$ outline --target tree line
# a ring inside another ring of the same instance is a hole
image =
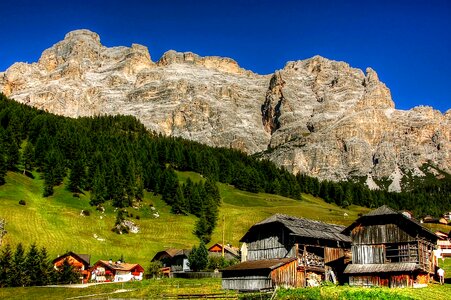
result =
[[[16,247],[14,251],[9,244],[5,245],[0,253],[0,287],[42,286],[50,284],[79,283],[80,273],[73,268],[67,261],[57,270],[54,267],[48,256],[45,246],[40,249],[33,243],[27,251],[20,242]]]
[[[92,205],[100,205],[108,201],[120,208],[129,206],[142,199],[144,190],[160,194],[175,214],[194,214],[199,217],[196,227],[196,234],[206,242],[216,223],[220,197],[215,183],[219,181],[250,192],[266,192],[301,200],[301,193],[308,193],[343,207],[353,204],[370,207],[386,204],[396,209],[408,209],[419,215],[427,214],[436,215],[451,209],[450,176],[445,174],[444,179],[419,182],[411,191],[400,193],[370,190],[359,182],[337,182],[323,181],[301,174],[294,175],[266,160],[261,160],[235,149],[212,147],[175,137],[167,137],[149,131],[133,116],[99,116],[74,119],[54,115],[13,101],[0,94],[0,184],[4,184],[7,170],[20,171],[29,176],[35,171],[39,172],[44,180],[43,196],[53,195],[53,188],[67,179],[67,188],[74,193],[90,191]],[[197,183],[187,182],[183,185],[179,183],[175,170],[198,172],[205,178],[205,182]]]

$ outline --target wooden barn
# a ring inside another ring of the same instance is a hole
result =
[[[219,243],[217,243],[213,245],[208,249],[209,255],[214,256],[221,256],[222,254],[223,249],[224,251],[224,258],[228,260],[240,260],[240,258],[239,249],[228,245],[223,245]]]
[[[256,271],[253,266],[267,266],[266,263],[287,263],[282,259],[294,259],[290,265],[296,265],[296,272],[292,272],[289,276],[284,272],[283,281],[272,281],[272,287],[279,285],[287,285],[297,287],[311,285],[317,285],[323,280],[329,280],[336,281],[339,274],[344,271],[347,249],[349,253],[351,241],[349,237],[341,233],[345,228],[341,226],[308,219],[294,217],[280,214],[276,214],[252,226],[240,241],[244,243],[242,250],[242,263],[223,270],[223,289],[241,289],[241,281],[250,281],[246,286],[253,290],[262,285],[252,282],[253,279],[261,280],[253,275]],[[267,280],[271,279],[272,273],[267,273]],[[279,270],[278,266],[274,269],[269,268],[265,270]],[[238,276],[238,271],[243,276]]]
[[[190,268],[188,264],[188,256],[191,251],[190,249],[178,249],[170,248],[172,249],[167,249],[159,252],[152,258],[151,262],[157,261],[161,261],[164,267],[169,267],[171,270],[171,272],[175,272],[190,271]]]
[[[63,265],[66,260],[69,265],[70,265],[76,270],[80,272],[83,278],[83,282],[85,283],[88,281],[89,277],[90,259],[90,255],[88,254],[77,254],[73,252],[70,251],[60,256],[59,256],[52,261],[54,268],[58,270]]]
[[[368,286],[411,287],[415,284],[424,284],[428,283],[430,276],[434,274],[436,266],[432,255],[437,239],[436,235],[416,221],[384,205],[361,217],[343,231],[344,234],[350,234],[352,241],[352,263],[347,266],[344,273],[349,276],[349,284],[357,286]]]

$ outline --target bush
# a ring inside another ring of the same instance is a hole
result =
[[[147,270],[146,275],[149,278],[157,278],[161,276],[161,269],[163,266],[161,261],[153,261],[155,262],[150,262],[149,266]]]
[[[74,193],[73,196],[75,198],[80,198],[80,195],[78,193]]]
[[[138,215],[137,214],[135,218],[137,219],[135,220],[140,220],[140,216]]]
[[[21,200],[20,199],[19,204],[25,206],[26,204],[25,200]]]

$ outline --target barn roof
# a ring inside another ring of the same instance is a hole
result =
[[[373,210],[363,216],[373,216],[390,215],[396,215],[401,214],[386,205],[384,205],[374,210]]]
[[[241,240],[244,241],[250,233],[252,229],[264,225],[274,223],[279,223],[286,227],[290,232],[291,230],[291,235],[302,237],[338,241],[347,242],[351,242],[350,237],[341,232],[346,228],[340,225],[330,224],[319,221],[308,219],[295,217],[282,214],[276,214],[252,226],[251,228]]]
[[[410,226],[412,225],[416,227],[422,235],[435,242],[437,240],[437,236],[427,228],[420,223],[416,220],[408,217],[401,213],[391,208],[386,205],[384,205],[362,216],[355,221],[341,232],[345,234],[349,234],[355,227],[369,219],[374,219],[383,217],[396,218],[402,220]]]
[[[168,257],[173,258],[177,256],[183,256],[188,257],[188,256],[191,251],[192,250],[186,249],[180,249],[170,248],[156,253],[152,260],[152,261],[159,260],[164,257]]]
[[[270,271],[280,267],[288,263],[292,262],[296,260],[296,258],[283,258],[281,259],[272,259],[262,260],[248,261],[244,262],[234,265],[222,270],[223,271],[231,271],[264,270],[268,270]]]
[[[344,272],[346,274],[352,274],[374,273],[397,272],[409,272],[419,268],[416,263],[392,263],[390,264],[349,264],[346,268]]]

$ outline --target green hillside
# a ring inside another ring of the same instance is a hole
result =
[[[140,208],[127,208],[130,220],[134,220],[140,227],[140,233],[119,235],[110,230],[115,223],[116,213],[110,204],[105,205],[105,213],[98,212],[89,203],[89,194],[82,194],[77,198],[62,185],[56,187],[54,195],[47,198],[42,197],[43,181],[36,173],[35,180],[15,172],[8,172],[5,185],[0,186],[0,217],[5,219],[7,232],[3,242],[14,245],[21,242],[27,245],[35,243],[40,247],[45,246],[51,257],[70,251],[92,254],[92,263],[99,259],[118,259],[122,254],[126,261],[133,261],[146,265],[156,252],[169,247],[191,247],[199,242],[193,233],[196,217],[191,215],[187,216],[172,214],[168,205],[158,197],[146,191]],[[282,213],[342,224],[349,224],[356,219],[358,213],[367,211],[367,209],[353,206],[346,210],[303,193],[301,201],[270,194],[260,193],[256,194],[235,189],[229,185],[218,183],[222,199],[219,221],[213,235],[211,243],[220,242],[222,238],[223,216],[225,216],[225,241],[237,246],[239,240],[251,225],[275,213]],[[191,172],[177,172],[180,181],[184,182],[188,177],[195,182],[203,179],[199,174]],[[81,210],[89,210],[90,216],[81,216]],[[25,206],[19,204],[19,200],[25,200]],[[160,213],[158,219],[154,216],[156,212]]]

